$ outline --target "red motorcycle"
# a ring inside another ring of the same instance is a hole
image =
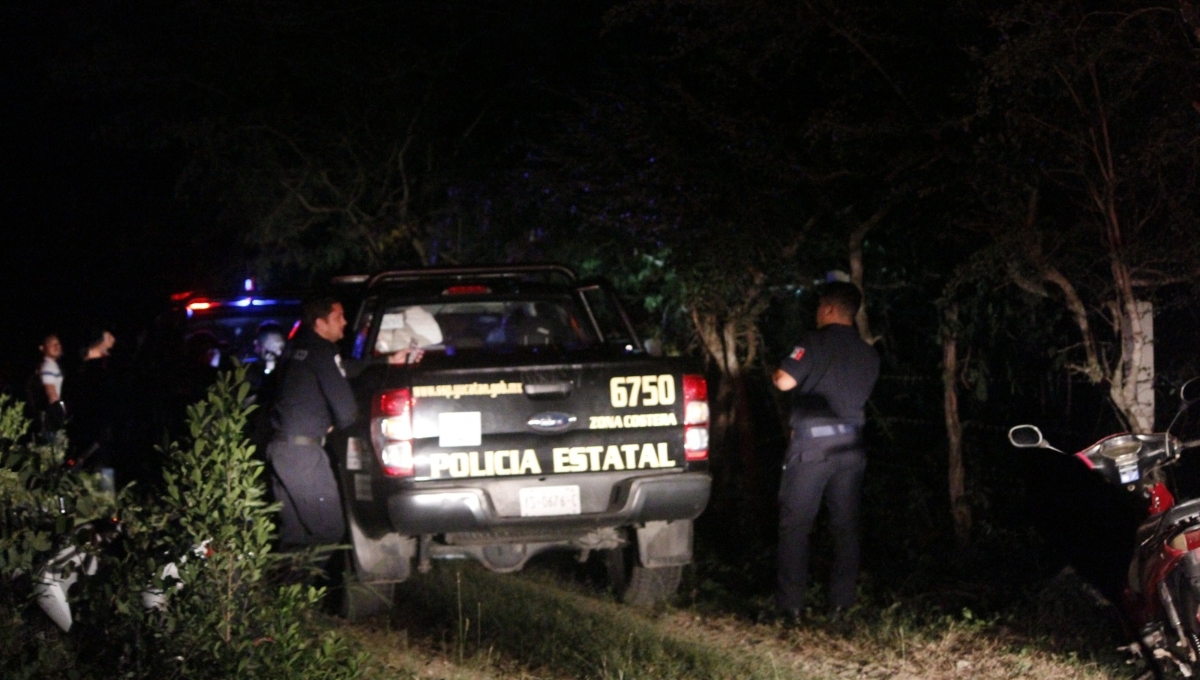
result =
[[[1190,677],[1200,669],[1200,497],[1177,503],[1166,483],[1164,468],[1177,462],[1185,449],[1200,446],[1200,440],[1182,442],[1169,432],[1181,414],[1190,406],[1200,401],[1200,379],[1193,379],[1181,388],[1182,405],[1166,432],[1150,434],[1118,434],[1106,437],[1074,455],[1089,468],[1111,483],[1141,495],[1147,502],[1148,515],[1137,530],[1135,549],[1119,604],[1130,636],[1136,639],[1129,649],[1147,660],[1150,674],[1162,677],[1161,661],[1168,660],[1176,665],[1183,676]],[[1020,448],[1042,448],[1062,452],[1047,443],[1039,429],[1032,425],[1017,425],[1007,434],[1013,446]]]

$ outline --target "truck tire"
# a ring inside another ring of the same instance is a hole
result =
[[[637,563],[637,550],[635,545],[627,545],[623,547],[605,551],[605,561],[610,585],[618,600],[624,603],[640,607],[652,607],[667,600],[676,593],[681,582],[683,566],[668,566],[652,568],[642,566]]]

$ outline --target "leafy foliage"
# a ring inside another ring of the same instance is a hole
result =
[[[360,657],[334,632],[321,632],[314,610],[324,591],[296,583],[280,584],[271,575],[282,562],[272,551],[275,506],[266,502],[262,476],[264,468],[244,434],[251,407],[243,407],[248,390],[243,367],[222,374],[203,400],[189,407],[190,444],[173,446],[167,451],[166,490],[161,506],[130,530],[138,547],[125,562],[127,577],[121,589],[126,605],[121,612],[124,624],[141,632],[142,644],[126,662],[174,677],[357,678]],[[138,606],[148,583],[166,599],[160,608],[146,609]],[[178,577],[163,567],[174,563]]]
[[[57,631],[35,606],[33,586],[41,567],[58,551],[73,544],[85,550],[92,550],[86,532],[77,532],[81,525],[114,515],[116,504],[113,494],[101,491],[97,476],[70,471],[64,463],[66,440],[60,437],[52,443],[42,443],[28,436],[29,422],[23,416],[23,404],[0,394],[0,508],[5,509],[0,519],[0,638],[6,641],[0,648],[0,674],[7,678],[40,677],[66,673],[76,665],[70,646],[45,645],[45,638],[57,636]]]
[[[29,425],[19,418],[19,407],[0,399],[0,494],[7,508],[0,540],[0,604],[3,608],[0,632],[8,640],[0,655],[5,677],[67,675],[71,677],[258,678],[359,678],[362,658],[343,638],[322,626],[316,609],[324,591],[294,581],[292,567],[304,569],[303,558],[287,560],[272,552],[275,506],[266,502],[262,476],[264,468],[244,434],[251,407],[243,407],[247,389],[243,368],[222,374],[203,400],[189,407],[190,442],[169,448],[165,496],[144,508],[123,504],[120,535],[99,556],[100,571],[82,581],[81,592],[70,599],[77,626],[61,638],[41,614],[29,606],[29,574],[55,550],[74,538],[73,529],[82,523],[116,514],[116,503],[127,498],[99,492],[90,476],[65,472],[60,446],[33,445],[21,437]]]
[[[980,86],[981,115],[987,123],[978,145],[980,166],[995,170],[975,187],[992,221],[991,231],[1002,246],[997,252],[1012,281],[1033,294],[1059,302],[1072,316],[1078,339],[1070,348],[1070,368],[1094,383],[1109,385],[1110,399],[1128,428],[1146,432],[1154,427],[1154,399],[1147,385],[1153,380],[1153,361],[1146,348],[1150,336],[1142,305],[1179,300],[1182,289],[1196,274],[1197,246],[1192,234],[1199,209],[1193,190],[1200,176],[1194,124],[1196,112],[1192,94],[1200,69],[1186,12],[1134,2],[1110,2],[1099,8],[1084,2],[1025,2],[992,18],[1001,43],[984,58],[986,70]]]

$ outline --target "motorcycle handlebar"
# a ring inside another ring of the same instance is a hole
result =
[[[1180,444],[1179,447],[1180,450],[1187,450],[1185,449],[1200,447],[1200,439],[1194,439]]]

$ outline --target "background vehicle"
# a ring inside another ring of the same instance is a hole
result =
[[[249,376],[253,384],[255,377],[262,378],[253,366],[259,361],[254,345],[258,329],[264,324],[276,324],[287,334],[298,324],[301,313],[301,299],[292,295],[268,295],[253,290],[221,295],[188,291],[173,295],[170,308],[156,317],[153,324],[138,341],[138,349],[130,370],[129,385],[123,392],[128,403],[122,410],[125,415],[122,440],[123,463],[128,469],[118,475],[124,480],[134,479],[148,492],[161,481],[161,456],[157,449],[183,436],[187,406],[203,398],[220,371],[231,368],[234,360],[251,365]]]
[[[572,270],[554,265],[481,268],[411,270],[384,273],[371,278],[353,328],[348,368],[360,407],[360,422],[331,445],[340,466],[353,547],[354,572],[362,590],[348,589],[346,613],[352,617],[389,605],[393,584],[408,577],[413,563],[426,570],[434,558],[467,557],[497,572],[519,571],[532,556],[549,549],[603,552],[614,588],[624,601],[646,605],[672,595],[692,554],[692,521],[704,508],[709,498],[707,393],[704,378],[684,361],[647,356],[607,283],[577,281]],[[417,365],[389,364],[389,355],[406,348],[422,348],[426,355]]]
[[[254,349],[254,341],[259,327],[266,323],[272,323],[282,327],[285,333],[291,333],[300,319],[301,301],[298,296],[281,296],[265,295],[251,291],[243,294],[221,296],[198,294],[189,291],[172,296],[172,310],[158,320],[158,331],[174,342],[182,342],[185,347],[197,337],[210,336],[217,344],[210,360],[215,368],[234,358],[243,363],[254,363],[257,359]]]
[[[1185,677],[1192,677],[1200,662],[1200,497],[1177,503],[1167,486],[1163,468],[1178,462],[1183,450],[1200,446],[1200,440],[1182,442],[1171,434],[1169,426],[1166,432],[1150,434],[1116,434],[1103,439],[1075,454],[1076,458],[1110,483],[1142,496],[1147,504],[1147,517],[1138,528],[1133,556],[1119,604],[1126,630],[1136,641],[1133,646],[1148,659],[1154,677],[1161,677],[1160,659],[1174,662]],[[1047,443],[1037,426],[1019,425],[1009,431],[1010,443],[1019,448],[1045,448],[1058,451]],[[1200,401],[1200,379],[1187,382],[1181,390],[1182,403],[1180,412]]]

